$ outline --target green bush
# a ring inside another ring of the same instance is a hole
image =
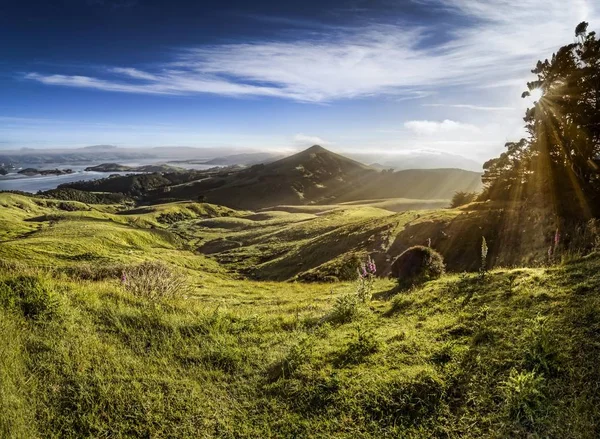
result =
[[[392,276],[394,276],[402,287],[410,287],[439,277],[444,274],[445,270],[443,257],[437,252],[429,247],[421,246],[414,246],[403,252],[393,263],[391,268]]]
[[[18,276],[18,277],[0,282],[0,303],[4,308],[16,310],[20,311],[26,318],[35,320],[50,317],[57,312],[58,303],[52,291],[38,277],[32,276]]]
[[[473,192],[457,191],[453,196],[451,202],[451,208],[455,208],[471,203],[477,199],[477,193]]]

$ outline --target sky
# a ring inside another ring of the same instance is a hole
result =
[[[574,42],[574,28],[581,20],[590,21],[590,30],[600,29],[600,3],[595,0],[375,0],[232,1],[84,0],[0,0],[0,149],[31,148],[65,148],[107,143],[124,147],[182,146],[237,148],[285,151],[317,144],[339,151],[393,154],[423,151],[456,154],[481,162],[500,154],[506,141],[517,140],[524,134],[522,116],[533,100],[520,98],[537,60],[547,58],[562,45]]]

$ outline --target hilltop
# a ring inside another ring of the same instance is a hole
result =
[[[418,170],[393,172],[389,171],[380,171],[316,145],[307,150],[271,163],[255,165],[247,169],[225,173],[171,188],[168,192],[168,197],[174,199],[198,199],[199,197],[212,203],[226,205],[233,208],[254,209],[283,204],[329,204],[339,202],[386,198],[449,199],[457,191],[473,191],[481,188],[480,173],[454,169]],[[150,195],[151,199],[160,200],[164,195]]]

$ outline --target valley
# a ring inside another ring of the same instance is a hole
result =
[[[477,437],[522,436],[533,429],[557,437],[568,431],[583,438],[595,415],[597,394],[586,384],[597,376],[598,354],[589,331],[597,330],[600,304],[593,293],[600,285],[597,254],[553,267],[491,270],[482,284],[477,273],[461,272],[477,263],[480,227],[489,224],[489,212],[477,204],[453,210],[422,201],[423,210],[415,210],[416,200],[391,200],[319,206],[280,206],[250,212],[198,202],[181,202],[135,207],[119,204],[94,204],[0,193],[0,335],[6,342],[0,345],[1,433],[34,438],[39,432],[56,437],[142,436],[167,437],[398,437]],[[448,259],[450,274],[407,292],[398,292],[395,282],[386,278],[390,260],[408,247],[429,240]],[[173,298],[151,299],[133,295],[121,278],[143,263],[165,264],[180,289]],[[366,306],[348,302],[356,288],[356,270],[369,254],[378,264],[372,299]],[[517,379],[537,388],[536,402],[522,401]],[[508,258],[500,237],[489,242],[496,259]],[[522,405],[544,404],[534,415],[521,415]],[[452,234],[464,229],[475,230],[472,241]],[[9,306],[10,292],[21,294],[21,299]],[[530,374],[541,367],[543,378]]]

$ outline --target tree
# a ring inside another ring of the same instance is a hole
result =
[[[527,84],[528,90],[523,93],[523,97],[531,96],[531,91],[540,90],[543,96],[527,109],[524,119],[528,136],[518,142],[507,142],[505,152],[484,164],[483,182],[485,186],[484,196],[492,199],[533,200],[551,203],[560,214],[589,215],[595,210],[600,193],[598,159],[600,155],[600,43],[594,32],[588,32],[588,22],[582,22],[574,29],[577,42],[561,47],[549,60],[539,61],[532,72],[538,77]]]
[[[453,196],[451,202],[451,208],[456,208],[468,204],[472,202],[477,198],[477,194],[474,192],[457,191]]]

